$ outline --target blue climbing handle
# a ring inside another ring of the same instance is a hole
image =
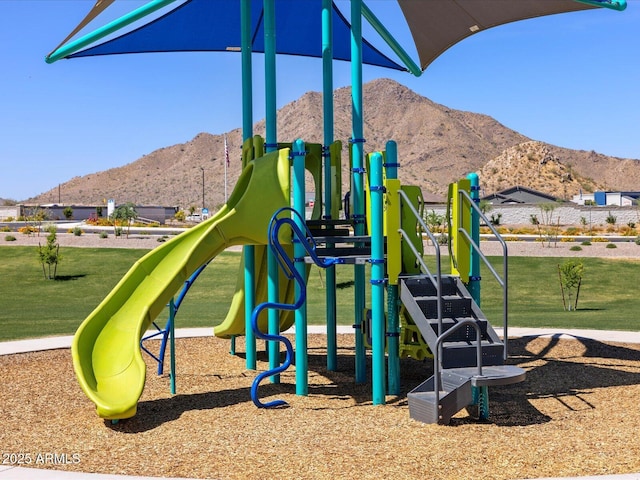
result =
[[[266,309],[291,310],[297,310],[303,305],[306,299],[306,289],[305,280],[295,268],[295,262],[301,259],[290,259],[279,240],[279,233],[281,228],[286,225],[290,226],[293,234],[293,241],[301,242],[305,249],[316,265],[322,268],[327,268],[342,261],[338,258],[319,258],[315,251],[316,245],[310,231],[305,227],[306,232],[302,231],[291,217],[280,217],[281,214],[291,212],[295,215],[300,215],[295,210],[289,207],[285,207],[278,210],[273,216],[269,225],[269,246],[275,254],[278,262],[288,278],[297,282],[300,287],[300,295],[293,304],[274,302],[264,302],[255,307],[251,316],[251,327],[257,338],[269,341],[278,341],[284,343],[286,350],[286,354],[282,365],[258,374],[252,383],[251,396],[253,403],[259,408],[272,408],[287,405],[284,400],[275,400],[265,403],[260,401],[258,394],[258,388],[262,380],[283,372],[288,369],[292,362],[293,354],[293,348],[291,342],[286,337],[262,332],[259,328],[258,319],[261,312]]]

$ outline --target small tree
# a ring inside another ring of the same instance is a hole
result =
[[[536,226],[538,230],[538,234],[543,245],[547,244],[547,247],[550,247],[552,242],[556,245],[560,229],[560,220],[559,216],[554,220],[553,213],[557,207],[556,203],[549,202],[540,204],[539,206],[541,218],[540,219],[535,215],[531,215],[530,218],[531,223]]]
[[[175,213],[174,218],[179,222],[184,222],[186,218],[185,212],[183,210],[179,210],[179,211]]]
[[[117,224],[119,220],[122,227],[126,222],[127,226],[126,237],[128,238],[131,223],[138,215],[134,204],[130,202],[127,203],[119,206],[115,209],[113,214],[114,226],[114,234],[118,237],[118,231]]]
[[[64,208],[62,212],[65,218],[65,219],[69,220],[73,218],[73,211],[72,207],[68,206]]]
[[[31,226],[33,229],[33,231],[36,231],[39,237],[41,231],[43,222],[49,218],[49,211],[38,206],[30,208],[26,213],[27,226]]]
[[[440,232],[442,226],[445,222],[445,215],[437,214],[433,209],[425,215],[425,222],[429,229],[433,232]]]
[[[558,264],[558,269],[563,305],[565,311],[573,311],[577,310],[580,287],[584,272],[584,264],[580,261],[575,259],[571,259],[564,262],[562,265]]]
[[[47,242],[45,246],[43,246],[39,243],[38,251],[40,263],[42,264],[44,279],[56,279],[57,265],[61,259],[61,255],[59,253],[59,245],[57,241],[56,226],[51,226],[46,230],[49,232],[47,236]]]

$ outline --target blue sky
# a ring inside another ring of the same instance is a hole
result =
[[[94,0],[0,0],[0,151],[0,197],[21,200],[38,194],[72,178],[129,163],[156,149],[189,140],[201,131],[219,134],[241,126],[240,58],[238,53],[129,55],[60,61],[48,66],[43,57],[65,37],[93,5]],[[434,101],[450,107],[490,115],[508,127],[534,139],[569,148],[589,150],[626,158],[640,159],[640,0],[628,0],[628,9],[621,13],[603,9],[533,19],[484,31],[456,45],[434,62],[420,78],[369,66],[364,69],[365,81],[383,77],[392,78]],[[321,91],[321,63],[315,59],[290,58],[278,57],[278,107],[290,102],[309,90]],[[408,33],[394,1],[388,0],[369,0],[368,5],[385,20],[388,28],[407,44]],[[264,117],[261,91],[262,55],[254,56],[256,84],[254,122]],[[97,26],[144,3],[139,0],[118,0]],[[335,62],[335,88],[350,84],[349,64]],[[377,46],[381,42],[369,33],[368,38]]]

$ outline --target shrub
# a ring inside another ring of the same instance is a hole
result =
[[[73,235],[77,236],[81,236],[83,233],[82,229],[79,227],[74,227],[73,230]]]
[[[6,235],[4,239],[6,240],[4,241],[16,241],[16,237],[15,237],[11,235]]]
[[[0,228],[0,232],[10,232],[11,230],[8,226],[4,226]]]
[[[31,234],[36,232],[37,230],[35,227],[31,226],[24,226],[19,228],[18,227],[18,232],[22,233],[26,235],[31,235]]]
[[[159,237],[158,239],[157,237],[157,242],[161,243],[166,241],[167,240],[163,237]]]
[[[559,241],[566,243],[570,243],[575,242],[575,238],[571,237],[564,237]]]
[[[582,249],[582,247],[577,245],[575,245],[569,248],[570,251],[581,251]]]
[[[14,221],[14,217],[12,216],[10,216],[6,218],[7,223],[8,222],[12,222]]]
[[[108,238],[108,233],[104,231],[102,231],[101,233],[100,231],[99,238],[103,239]]]
[[[618,248],[616,247],[618,246],[613,243],[608,243],[605,248],[610,248],[610,249],[614,248]]]
[[[439,245],[448,245],[449,240],[449,236],[446,234],[442,233],[436,237]]]
[[[640,236],[636,237],[634,241],[636,245],[640,245]]]
[[[587,240],[586,240],[582,242],[581,241],[581,245],[585,246],[589,246],[591,245],[591,241]]]

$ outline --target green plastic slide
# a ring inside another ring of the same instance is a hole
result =
[[[137,261],[117,285],[79,327],[72,343],[73,366],[80,386],[89,399],[95,403],[98,415],[106,419],[122,419],[134,416],[144,387],[146,371],[139,344],[140,339],[155,318],[163,311],[170,300],[195,270],[232,245],[267,245],[268,224],[275,210],[289,205],[290,177],[289,149],[282,149],[254,160],[244,169],[226,205],[213,217],[156,248]]]

